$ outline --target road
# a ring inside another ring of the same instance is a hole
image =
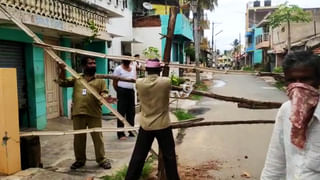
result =
[[[208,172],[216,179],[243,179],[242,174],[250,175],[250,179],[259,179],[260,174],[263,167],[267,150],[273,127],[273,125],[235,125],[233,126],[221,126],[199,127],[191,128],[186,130],[182,143],[177,145],[176,148],[180,164],[192,166],[200,165],[210,161],[218,161],[218,169]],[[214,76],[214,83],[210,90],[212,92],[223,95],[241,97],[258,100],[283,102],[287,100],[285,93],[275,88],[264,81],[260,78],[252,75],[242,75],[220,74]],[[236,104],[207,98],[203,98],[197,104],[191,107],[191,112],[199,113],[199,117],[204,117],[206,121],[251,120],[274,120],[278,109],[270,110],[253,110],[238,108]]]

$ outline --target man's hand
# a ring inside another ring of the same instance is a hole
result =
[[[58,63],[58,68],[59,76],[58,74],[59,79],[65,79],[66,77],[65,73],[66,75],[65,69],[66,65],[62,63],[58,62],[57,65]]]
[[[103,98],[109,103],[115,104],[117,101],[117,99],[113,97],[112,97],[109,95],[110,96]]]

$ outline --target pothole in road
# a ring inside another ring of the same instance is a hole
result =
[[[188,110],[188,112],[192,114],[193,115],[197,116],[198,115],[204,114],[206,112],[210,110],[210,108],[200,107],[198,108],[193,108]]]
[[[226,82],[222,80],[213,80],[213,86],[212,87],[218,88],[222,87],[226,85]]]

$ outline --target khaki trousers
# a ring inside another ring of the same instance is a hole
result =
[[[102,127],[102,122],[101,118],[96,118],[85,115],[77,115],[72,117],[73,121],[73,126],[74,130],[84,129],[89,128],[98,128]],[[86,133],[84,134],[80,134],[74,135],[74,150],[76,161],[82,162],[85,163],[86,159],[86,139],[87,135]],[[96,160],[97,163],[100,164],[106,161],[104,148],[103,137],[101,132],[92,132],[91,135],[94,145]]]

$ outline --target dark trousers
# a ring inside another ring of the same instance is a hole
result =
[[[141,174],[145,161],[154,139],[155,138],[157,139],[159,146],[163,153],[163,156],[166,174],[168,180],[179,180],[179,174],[178,176],[176,157],[175,149],[175,145],[171,128],[168,128],[160,130],[147,131],[140,128],[139,131],[135,146],[129,165],[125,180],[137,180],[140,178]]]
[[[73,121],[73,126],[74,130],[86,129],[87,127],[90,128],[100,128],[102,127],[102,123],[101,118],[96,118],[84,115],[78,115],[72,117]],[[74,150],[76,161],[82,162],[85,163],[86,161],[86,142],[87,134],[85,133],[83,134],[78,134],[74,135]],[[106,161],[105,154],[103,138],[102,132],[92,132],[91,134],[94,145],[96,160],[98,164],[104,163]]]
[[[134,126],[135,108],[135,98],[134,91],[133,89],[129,89],[118,87],[117,90],[117,100],[118,98],[117,108],[118,112],[124,117],[126,118],[130,125]],[[117,120],[117,127],[124,127],[124,124],[119,120]],[[125,136],[124,132],[117,132],[118,139],[124,136]]]

